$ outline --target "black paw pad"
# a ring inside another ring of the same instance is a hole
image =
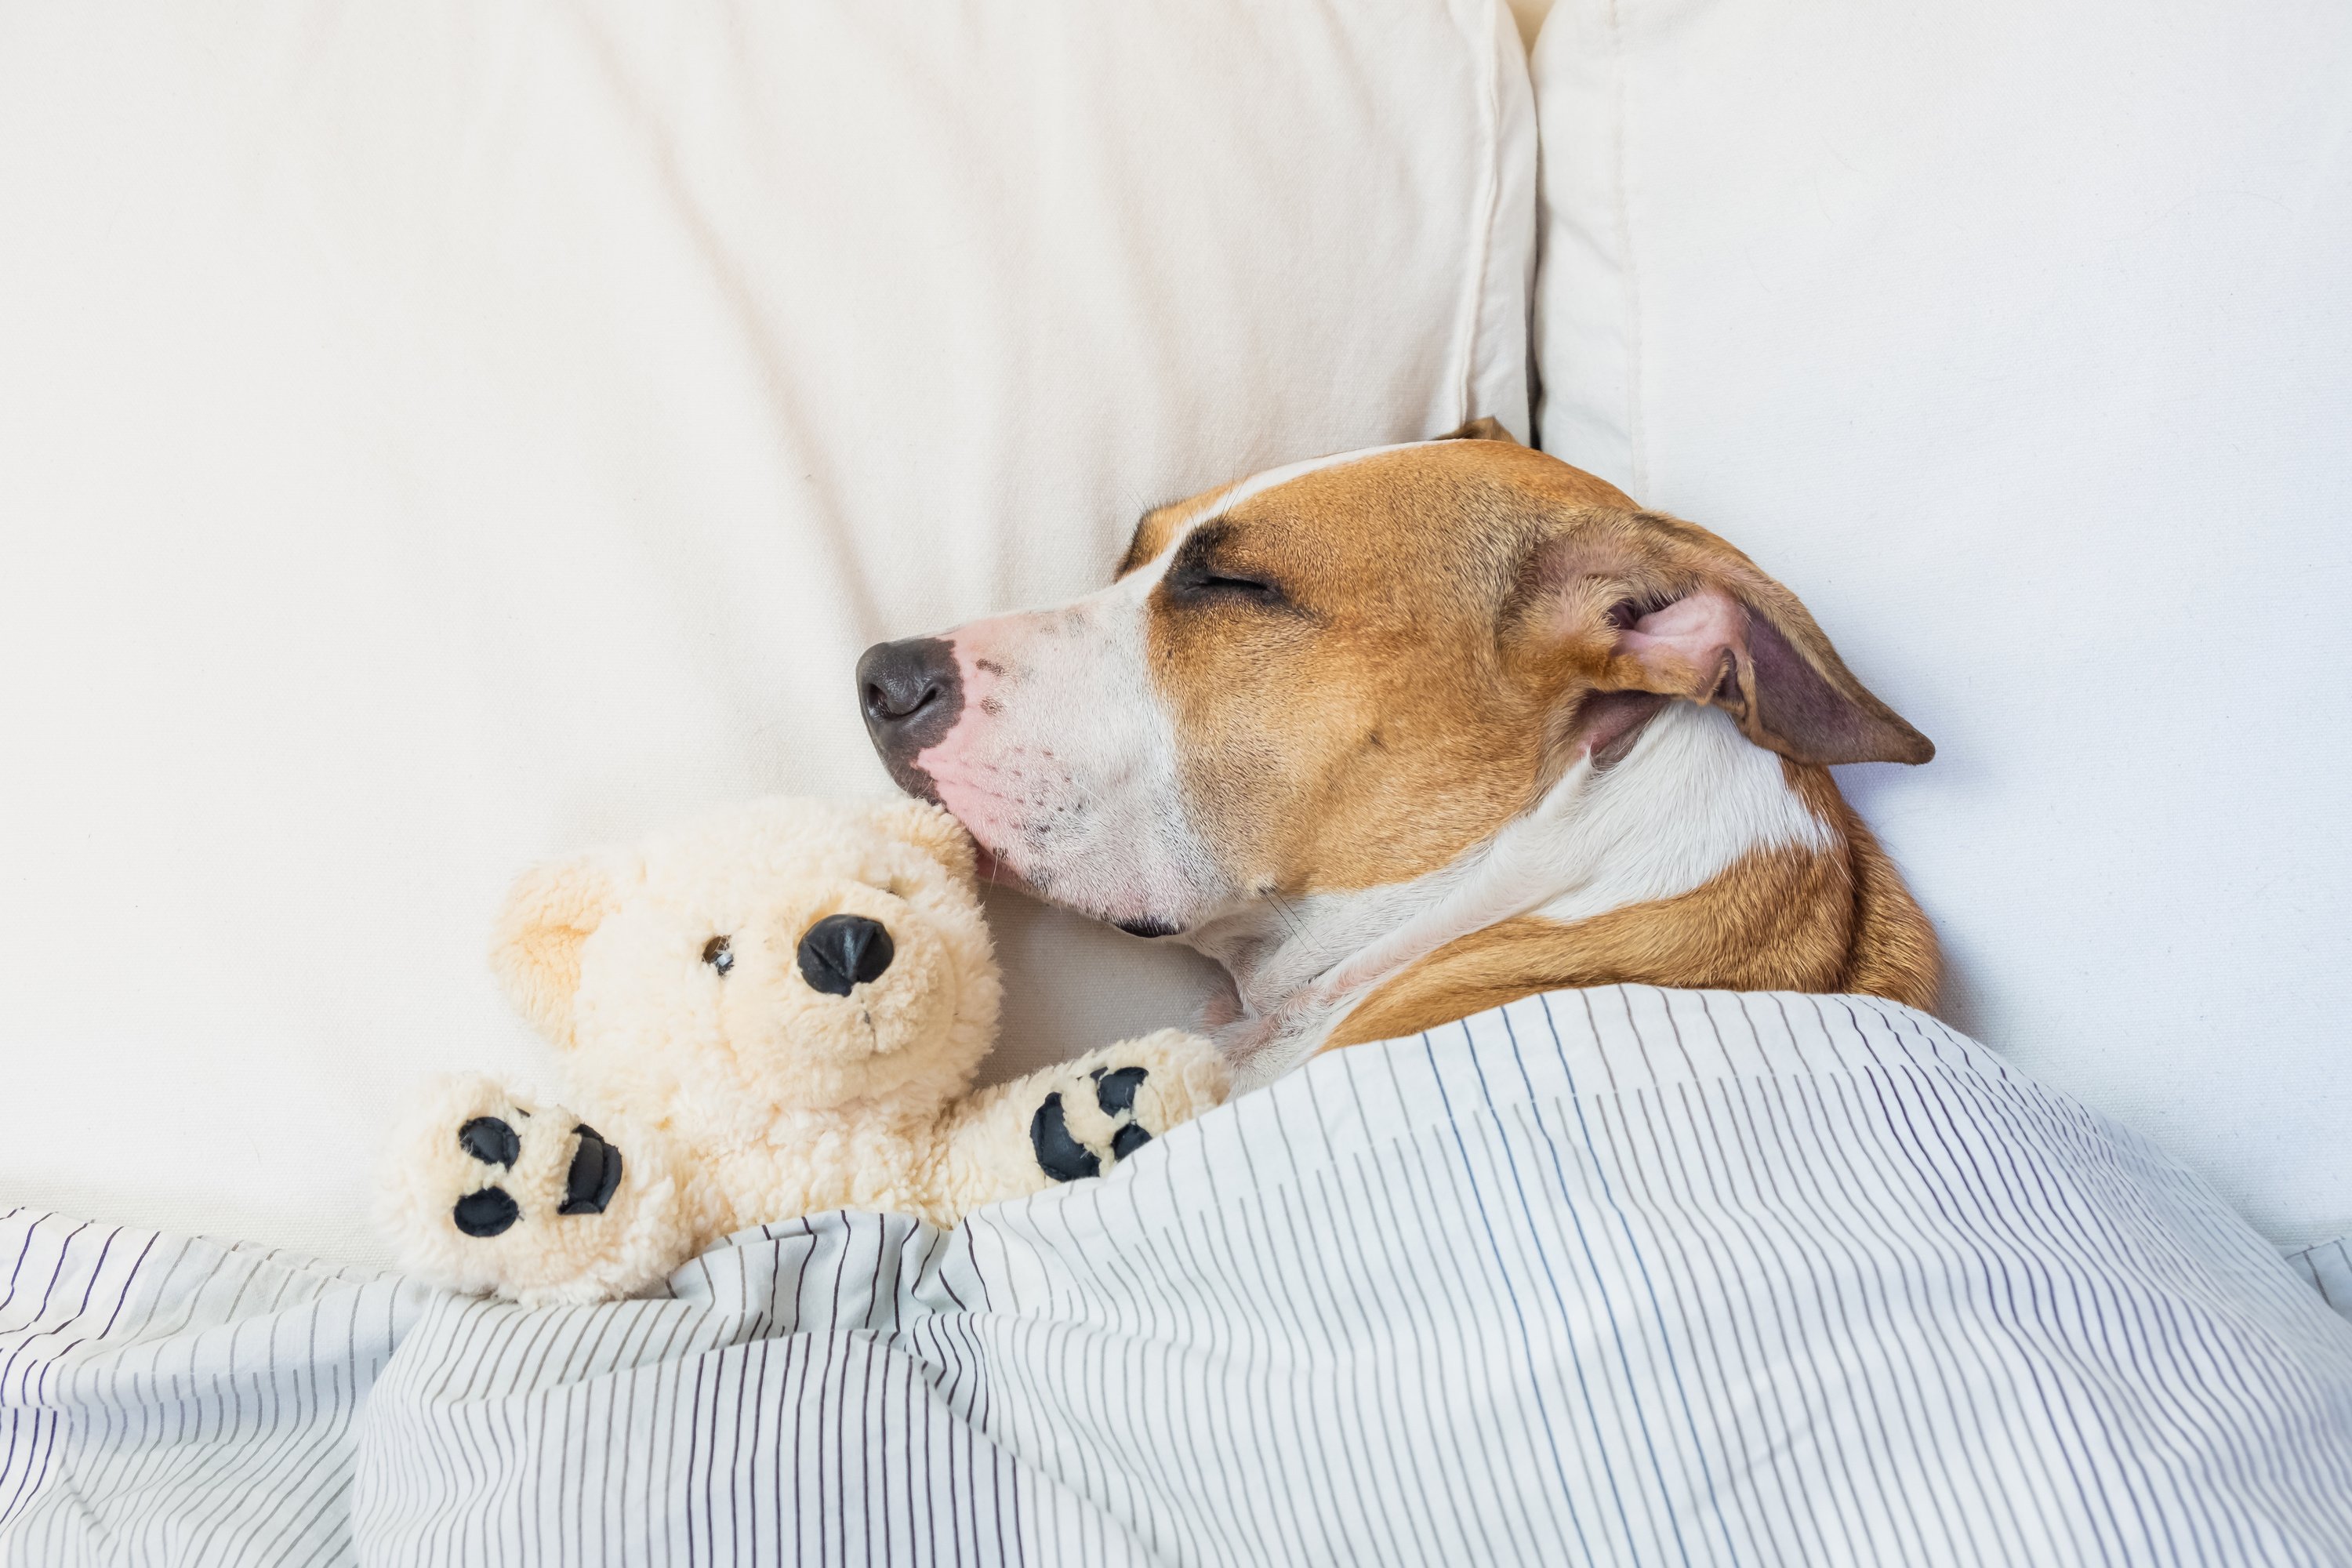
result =
[[[476,1161],[489,1164],[511,1168],[520,1155],[520,1142],[517,1134],[509,1123],[496,1117],[483,1116],[467,1121],[457,1131],[457,1140],[462,1149]]]
[[[1099,1174],[1099,1158],[1069,1134],[1061,1093],[1050,1093],[1034,1115],[1030,1131],[1033,1145],[1040,1168],[1051,1178],[1060,1183]]]
[[[1115,1157],[1123,1161],[1152,1140],[1152,1134],[1139,1123],[1129,1122],[1120,1128],[1112,1139],[1111,1145]]]
[[[503,1189],[494,1186],[466,1194],[457,1201],[453,1211],[455,1225],[467,1236],[480,1238],[496,1237],[509,1228],[518,1218],[519,1209],[515,1200]]]
[[[579,1142],[567,1173],[565,1200],[558,1210],[559,1215],[572,1215],[604,1212],[623,1178],[622,1152],[583,1122],[574,1129]]]
[[[1148,1069],[1141,1067],[1131,1067],[1109,1072],[1096,1071],[1097,1102],[1106,1114],[1117,1115],[1131,1112],[1138,1090],[1148,1077]]]

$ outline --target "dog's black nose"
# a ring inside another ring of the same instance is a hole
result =
[[[861,706],[870,740],[896,783],[909,793],[926,798],[937,798],[931,780],[914,764],[917,755],[943,739],[955,723],[962,705],[961,678],[951,643],[937,638],[915,638],[875,645],[862,656],[856,669]]]
[[[887,971],[896,952],[887,928],[876,921],[855,915],[836,914],[819,921],[803,937],[798,947],[798,967],[806,983],[817,992],[838,996],[847,996],[855,984],[873,981]]]
[[[937,638],[915,638],[875,645],[861,657],[856,670],[865,717],[870,730],[901,726],[934,719],[937,708],[958,706],[960,680],[951,645]]]

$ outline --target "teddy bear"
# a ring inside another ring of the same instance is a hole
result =
[[[928,803],[852,804],[777,797],[741,805],[633,847],[593,850],[525,873],[496,921],[491,963],[513,1002],[564,1057],[581,1112],[530,1099],[484,1076],[443,1079],[424,1094],[394,1138],[382,1217],[404,1270],[444,1288],[530,1303],[589,1302],[641,1293],[722,1237],[745,1227],[841,1207],[905,1211],[949,1227],[975,1207],[1108,1171],[1156,1136],[1223,1100],[1230,1080],[1217,1050],[1195,1035],[1163,1029],[973,1093],[971,1079],[993,1043],[1002,984],[980,905],[972,843],[950,816]]]

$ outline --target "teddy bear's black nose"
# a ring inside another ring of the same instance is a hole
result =
[[[855,984],[872,981],[887,971],[894,956],[894,946],[887,929],[876,921],[855,915],[838,914],[822,919],[808,930],[798,945],[798,967],[806,983],[815,990],[831,995],[847,995]]]

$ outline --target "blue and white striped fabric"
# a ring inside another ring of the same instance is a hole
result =
[[[747,1563],[1913,1564],[2352,1563],[2352,1325],[2328,1312],[2309,1258],[2291,1268],[2179,1168],[1917,1013],[1866,999],[1607,989],[1533,998],[1414,1039],[1341,1052],[1156,1144],[1112,1176],[980,1214],[951,1236],[898,1218],[839,1214],[744,1234],[679,1273],[667,1300],[528,1311],[223,1247],[17,1215],[0,1228],[0,1540],[11,1563]]]
[[[2289,1252],[2285,1260],[2320,1293],[2335,1310],[2352,1321],[2352,1236]]]

